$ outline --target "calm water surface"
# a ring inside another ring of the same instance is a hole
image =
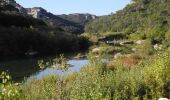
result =
[[[56,74],[63,75],[67,74],[74,71],[79,72],[82,67],[88,64],[89,61],[87,60],[70,60],[69,59],[68,64],[71,64],[73,66],[71,67],[66,71],[64,73],[62,70],[58,70],[54,68],[48,68],[43,71],[37,73],[32,76],[34,76],[38,79],[40,79],[44,77],[45,76]]]
[[[58,75],[66,74],[73,71],[78,71],[84,66],[88,64],[88,60],[83,59],[77,60],[72,59],[68,60],[68,64],[70,64],[73,66],[71,67],[64,73],[60,70],[59,70],[52,68],[48,68],[42,71],[39,71],[38,63],[38,59],[39,60],[44,58],[28,58],[27,59],[15,60],[5,61],[1,61],[0,64],[0,71],[5,71],[9,70],[8,71],[12,76],[14,81],[19,81],[24,80],[24,77],[28,77],[33,76],[37,78],[37,79],[41,79],[42,77],[54,74],[60,74]],[[49,58],[45,58],[46,59],[51,59]]]

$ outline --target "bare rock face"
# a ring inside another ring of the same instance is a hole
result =
[[[74,33],[76,34],[81,33],[83,32],[83,28],[82,26],[75,23],[59,17],[49,12],[48,12],[44,9],[40,7],[35,7],[33,8],[27,8],[26,11],[27,9],[27,14],[35,18],[40,19],[46,22],[47,24],[48,22],[48,25],[55,27],[59,27],[65,31],[67,32]]]
[[[96,19],[97,17],[98,16],[86,13],[82,14],[84,13],[80,14],[82,13],[75,13],[73,14],[65,15],[67,14],[59,15],[58,16],[58,17],[71,21],[81,25],[84,25],[90,21]]]
[[[61,28],[63,30],[67,32],[75,34],[79,34],[84,32],[84,24],[87,20],[91,19],[95,19],[97,17],[93,16],[92,16],[88,14],[83,15],[79,14],[73,14],[73,17],[77,18],[75,19],[77,20],[78,18],[78,22],[83,23],[83,24],[76,23],[75,21],[71,21],[58,16],[46,11],[46,10],[40,7],[29,8],[25,8],[20,5],[14,0],[0,0],[0,7],[1,7],[5,9],[4,12],[5,10],[8,11],[5,7],[7,6],[11,6],[18,11],[15,12],[25,16],[32,16],[34,18],[42,20],[48,24],[49,25],[53,27]],[[74,17],[76,16],[78,16],[78,17]]]
[[[46,10],[40,7],[35,7],[33,8],[28,8],[27,10],[27,14],[35,18],[43,18],[41,17],[46,16],[47,12]]]

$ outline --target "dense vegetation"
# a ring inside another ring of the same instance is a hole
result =
[[[56,53],[60,53],[73,51],[84,50],[88,48],[88,41],[87,39],[80,36],[74,35],[70,33],[64,31],[60,28],[56,27],[51,27],[47,25],[44,21],[37,19],[35,19],[31,17],[26,15],[24,16],[16,11],[14,7],[9,6],[7,7],[3,7],[3,9],[1,9],[0,16],[0,59],[1,59],[8,56],[8,57],[13,56],[23,56],[28,52],[35,52],[39,54],[40,55]]]
[[[1,58],[8,56],[24,56],[26,52],[30,52],[35,51],[42,55],[43,54],[61,53],[66,52],[74,51],[83,50],[87,49],[88,45],[88,41],[85,38],[76,36],[77,35],[72,35],[72,34],[59,31],[55,31],[55,30],[50,33],[48,33],[47,29],[43,31],[33,30],[27,28],[23,28],[11,27],[13,28],[0,27],[0,45],[1,43],[0,49],[1,55],[0,53]]]
[[[14,6],[10,5],[3,5],[5,6],[0,6],[0,11],[12,11],[19,12],[18,9],[17,10]]]
[[[33,27],[37,26],[41,26],[39,25],[44,26],[46,25],[45,22],[44,22],[41,20],[35,19],[31,17],[25,17],[19,14],[9,14],[11,13],[8,14],[4,13],[0,13],[0,25],[3,26],[8,27],[12,26],[21,27],[25,27],[29,28],[31,26],[35,26]]]
[[[46,25],[40,26],[39,21],[32,24],[25,22],[26,26],[22,27],[15,25],[0,26],[0,52],[3,52],[0,56],[15,55],[13,54],[21,55],[30,50],[45,54],[51,52],[75,51],[80,49],[84,49],[89,45],[85,37],[94,42],[94,46],[90,48],[88,55],[89,64],[85,66],[78,72],[73,72],[64,76],[56,75],[48,76],[41,79],[35,79],[34,77],[20,85],[12,83],[8,74],[4,72],[0,75],[0,99],[11,99],[37,100],[102,100],[156,100],[163,97],[166,98],[170,98],[170,61],[169,63],[170,55],[170,49],[169,45],[170,41],[170,0],[132,0],[132,3],[128,5],[123,9],[111,15],[101,17],[93,21],[86,26],[86,33],[80,36],[78,36],[65,32],[59,28],[52,28]],[[63,60],[58,59],[51,60],[55,62],[47,62],[41,61],[37,64],[43,69],[56,65],[55,67],[62,67],[63,71],[69,68],[65,58],[61,57]],[[108,62],[102,61],[109,57],[110,61]],[[27,24],[31,26],[27,28]],[[114,55],[118,54],[117,57]],[[139,43],[137,43],[139,39]]]
[[[14,97],[23,99],[28,100],[55,99],[64,100],[119,100],[156,100],[161,97],[165,97],[170,98],[170,78],[169,74],[170,68],[170,64],[169,60],[170,54],[169,50],[167,51],[162,51],[155,55],[138,63],[137,65],[129,66],[119,63],[115,64],[113,60],[111,67],[108,63],[101,62],[100,59],[90,59],[94,56],[89,56],[90,64],[84,67],[80,72],[81,73],[73,72],[66,76],[60,76],[56,75],[48,76],[40,80],[33,79],[21,86],[13,88],[20,92],[18,96],[18,92],[14,93]],[[6,90],[6,94],[0,95],[10,99],[12,95],[7,96],[8,92]]]
[[[161,43],[164,40],[168,40],[169,36],[170,20],[170,10],[169,12],[170,6],[170,1],[168,0],[131,0],[133,1],[129,4],[122,10],[117,11],[115,14],[112,14],[108,16],[104,16],[97,19],[93,21],[86,26],[86,32],[91,33],[96,33],[103,34],[106,32],[121,32],[128,36],[129,38],[134,39],[140,39],[149,38],[153,40],[157,41]]]

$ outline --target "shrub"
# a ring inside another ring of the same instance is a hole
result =
[[[20,93],[11,81],[11,79],[10,75],[6,72],[2,72],[0,75],[0,100],[18,100],[20,97]]]
[[[149,40],[149,39],[145,41],[144,44],[137,46],[138,50],[136,53],[139,55],[140,55],[141,58],[144,58],[148,56],[148,55],[152,55],[154,52],[153,46],[151,40]]]
[[[146,38],[144,33],[140,32],[137,32],[129,35],[129,39],[135,40],[139,40],[144,39]]]
[[[163,97],[170,98],[170,78],[169,74],[170,70],[170,61],[169,63],[170,55],[170,51],[166,51],[165,53],[160,53],[138,64],[132,69],[127,68],[126,65],[119,64],[114,66],[115,68],[114,70],[110,70],[106,65],[108,65],[100,60],[102,59],[94,59],[91,57],[92,58],[90,64],[85,67],[81,69],[80,73],[74,73],[67,76],[62,77],[54,76],[49,76],[40,80],[33,80],[22,87],[23,91],[23,95],[22,93],[23,98],[27,100],[32,99],[53,99],[76,100],[108,100],[112,99],[117,100],[149,100],[147,99],[155,100],[159,98],[159,97]]]

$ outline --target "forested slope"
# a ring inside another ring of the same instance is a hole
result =
[[[161,42],[165,40],[169,40],[170,32],[170,7],[170,0],[132,0],[130,4],[129,4],[122,10],[117,11],[115,14],[110,15],[101,17],[93,21],[86,26],[85,30],[89,33],[99,33],[103,34],[106,32],[122,32],[127,35],[131,38],[140,39],[145,38],[149,38],[155,41]]]

